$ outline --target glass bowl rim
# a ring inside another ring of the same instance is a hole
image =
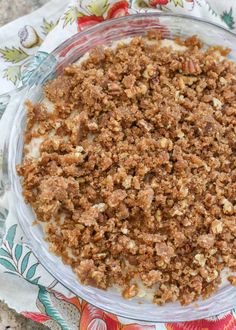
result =
[[[236,38],[236,33],[229,30],[225,27],[217,23],[214,23],[209,20],[201,18],[194,16],[184,14],[159,12],[154,12],[155,9],[151,8],[152,12],[147,12],[143,13],[139,12],[127,15],[122,17],[110,19],[95,25],[84,30],[76,33],[61,43],[52,51],[48,53],[48,54],[37,69],[45,62],[50,55],[55,55],[59,52],[66,46],[67,46],[74,41],[76,41],[78,37],[81,37],[87,34],[95,31],[104,27],[109,26],[111,22],[115,21],[119,22],[128,20],[131,15],[133,19],[137,16],[140,18],[155,16],[156,17],[169,17],[182,18],[186,20],[193,21],[205,24],[216,28],[222,30],[226,33]],[[21,91],[23,89],[28,87],[27,85],[25,86],[21,86],[15,89],[13,89],[0,95],[0,98],[6,97],[17,91]],[[38,53],[36,53],[33,57]]]
[[[163,17],[169,17],[180,18],[189,21],[193,21],[209,25],[230,35],[231,37],[236,38],[236,34],[219,25],[203,19],[186,15],[170,13],[154,12],[149,13],[140,13],[129,15],[122,17],[106,21],[77,33],[63,42],[59,45],[51,52],[45,58],[39,66],[36,71],[40,70],[41,66],[46,62],[49,56],[53,55],[55,56],[59,54],[61,50],[79,40],[78,39],[88,35],[93,32],[97,32],[105,27],[109,27],[114,21],[119,22],[123,22],[130,20],[140,19],[150,17],[156,18]],[[135,321],[152,324],[157,323],[172,323],[177,322],[173,319],[165,319],[157,321],[144,320],[144,318],[139,319],[135,317],[129,316],[129,319]],[[47,266],[42,258],[39,259],[36,251],[32,250],[33,253],[45,269],[54,277],[64,286],[69,290],[73,292],[72,288],[66,284],[65,285],[63,280],[56,278],[54,274],[48,270]],[[201,317],[202,316],[195,317],[188,319],[188,321],[199,320],[203,318],[208,318],[216,315],[215,313],[211,312]],[[125,316],[120,313],[115,313],[109,305],[108,305],[106,309],[102,307],[106,312],[112,313],[118,316],[128,318]],[[228,307],[219,311],[219,314],[227,312],[232,308]],[[101,308],[100,306],[95,303],[88,300],[88,303],[96,307],[97,308]],[[30,242],[29,236],[25,233],[24,229],[20,222],[20,226],[24,233],[26,237]],[[32,86],[25,86],[27,92]],[[186,322],[183,317],[182,321],[178,319],[177,323],[178,322]],[[10,94],[8,93],[3,93],[0,97]],[[18,90],[22,90],[22,86],[14,91]],[[87,301],[85,296],[85,294],[82,298]],[[26,96],[24,94],[23,98]],[[14,121],[15,122],[17,115]],[[235,305],[236,308],[236,302]]]
[[[69,46],[70,43],[77,40],[77,38],[88,34],[89,31],[89,33],[97,31],[97,30],[107,26],[109,27],[110,23],[115,21],[117,22],[129,20],[131,18],[135,19],[142,18],[151,17],[153,16],[157,18],[158,17],[167,17],[182,18],[190,21],[194,21],[206,24],[224,31],[232,36],[236,38],[236,33],[235,33],[220,25],[221,24],[211,22],[211,21],[200,18],[194,16],[183,14],[168,13],[160,12],[147,12],[145,13],[136,13],[121,17],[117,18],[116,18],[99,23],[94,26],[88,28],[75,34],[63,42],[54,49],[49,55],[52,54],[57,54],[60,50],[66,46]]]

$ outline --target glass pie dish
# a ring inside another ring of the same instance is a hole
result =
[[[28,244],[44,268],[50,273],[63,285],[79,296],[95,306],[122,317],[139,321],[155,323],[160,322],[175,322],[195,320],[216,315],[236,307],[236,288],[224,282],[218,291],[207,300],[200,300],[195,304],[182,306],[178,303],[170,303],[163,306],[158,306],[143,298],[134,298],[130,300],[123,299],[119,291],[112,288],[106,291],[87,286],[81,285],[70,267],[66,266],[59,258],[49,252],[47,243],[44,239],[43,229],[40,225],[32,226],[35,216],[30,206],[25,203],[22,194],[21,181],[16,171],[16,165],[22,162],[24,144],[23,139],[26,115],[25,100],[29,99],[33,104],[43,100],[43,87],[46,81],[60,74],[67,65],[80,59],[83,55],[96,46],[101,45],[110,46],[114,43],[125,38],[141,35],[145,35],[147,31],[154,29],[161,30],[163,39],[172,39],[176,37],[185,38],[196,35],[201,39],[205,48],[216,44],[233,49],[229,56],[236,61],[236,35],[214,24],[186,16],[154,13],[128,16],[105,22],[75,35],[66,41],[48,56],[31,76],[28,88],[23,98],[13,122],[7,141],[6,151],[4,155],[4,162],[9,183],[13,193],[13,200],[11,204],[17,216],[26,238]]]

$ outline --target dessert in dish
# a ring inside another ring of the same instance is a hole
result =
[[[186,40],[159,40],[158,33],[150,32],[147,37],[137,37],[109,48],[96,48],[76,64],[68,66],[62,75],[47,83],[45,87],[45,99],[39,104],[27,103],[28,110],[23,163],[18,166],[18,172],[22,177],[23,193],[26,200],[33,208],[37,220],[43,227],[52,252],[62,257],[63,261],[72,267],[82,283],[104,289],[119,287],[124,297],[151,296],[154,303],[161,304],[178,301],[186,305],[201,297],[206,298],[217,290],[222,281],[222,270],[229,269],[233,272],[236,266],[235,221],[236,156],[235,152],[236,132],[236,65],[226,57],[230,50],[215,46],[204,50],[199,39],[194,36]],[[234,285],[236,281],[235,275],[227,274],[228,280]]]

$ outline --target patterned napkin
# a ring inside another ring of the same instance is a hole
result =
[[[109,18],[153,10],[161,10],[167,12],[183,13],[211,20],[235,32],[236,1],[232,0],[139,0],[131,1],[95,0],[52,0],[42,8],[27,16],[18,19],[0,29],[0,95],[0,111],[0,169],[2,164],[3,143],[5,135],[10,128],[22,95],[32,73],[48,54],[62,42],[77,32]],[[231,330],[236,329],[236,319],[235,310],[211,319],[184,323],[148,325],[142,325],[134,324],[131,320],[123,319],[100,310],[75,296],[54,279],[40,264],[27,245],[23,234],[17,222],[16,217],[11,207],[11,193],[0,177],[0,236],[5,232],[0,249],[0,299],[5,300],[8,305],[24,315],[53,329],[71,330],[78,329],[138,330],[144,329],[173,330],[177,329],[196,330],[200,329]]]

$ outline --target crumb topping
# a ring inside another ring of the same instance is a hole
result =
[[[138,281],[142,282],[147,288],[154,288],[154,303],[161,304],[178,301],[185,305],[201,297],[206,298],[215,292],[221,283],[221,271],[226,267],[236,271],[236,225],[235,221],[236,205],[235,201],[236,181],[236,64],[224,57],[229,51],[218,47],[211,47],[204,52],[201,48],[201,43],[195,36],[184,41],[176,40],[178,44],[184,46],[185,52],[161,45],[153,31],[147,38],[135,38],[128,44],[119,44],[115,49],[103,48],[94,49],[88,58],[78,66],[74,64],[67,67],[62,75],[47,83],[44,90],[45,96],[54,106],[54,111],[47,111],[46,105],[27,102],[28,112],[27,128],[25,134],[25,157],[17,172],[22,176],[24,198],[33,207],[38,220],[45,223],[45,236],[49,243],[51,251],[62,257],[63,261],[71,266],[82,283],[104,289],[114,286],[122,287],[124,298],[131,298],[139,294]],[[41,138],[39,157],[34,158],[27,155],[30,141]],[[235,275],[229,278],[229,282],[236,286]]]

